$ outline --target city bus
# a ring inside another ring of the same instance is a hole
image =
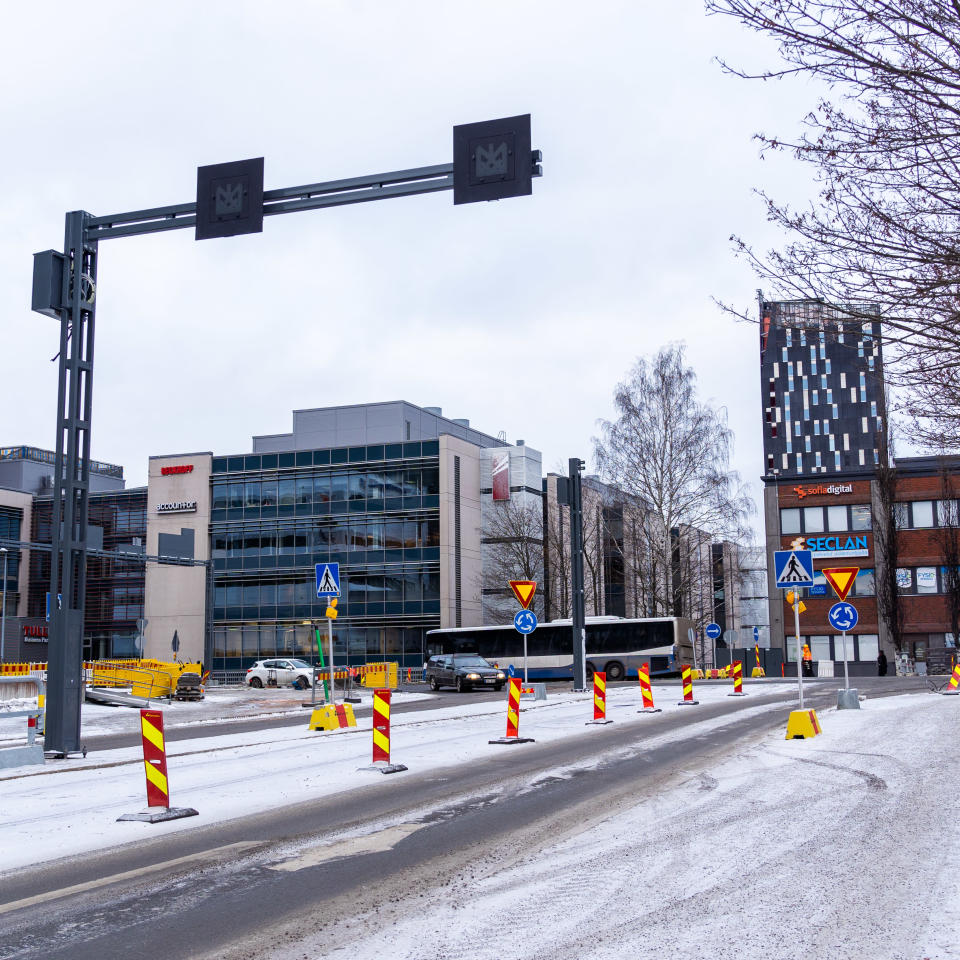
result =
[[[649,662],[651,674],[663,675],[678,672],[681,664],[693,664],[693,621],[681,618],[657,618],[627,619],[615,617],[586,617],[586,657],[588,678],[594,671],[605,672],[608,680],[619,680],[637,676],[638,665]],[[512,666],[516,675],[523,675],[523,637],[512,625],[504,626],[488,626],[433,629],[426,633],[426,658],[439,654],[475,653],[506,671]],[[568,680],[573,678],[573,644],[571,619],[542,622],[527,639],[528,675],[530,680]]]

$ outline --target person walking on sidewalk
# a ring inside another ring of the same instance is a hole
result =
[[[886,656],[881,648],[877,659],[878,671],[878,676],[886,676],[888,664]]]

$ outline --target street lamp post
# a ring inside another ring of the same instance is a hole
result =
[[[8,558],[9,552],[6,547],[0,547],[0,552],[3,556],[3,576],[2,599],[2,610],[0,610],[0,663],[5,662],[5,629],[7,606],[7,584]]]

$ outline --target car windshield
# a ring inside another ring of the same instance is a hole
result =
[[[300,669],[310,669],[310,664],[302,660],[297,659],[289,661],[295,668]]]
[[[487,661],[478,655],[459,655],[454,657],[454,661],[457,666],[476,667],[489,667],[490,665]]]

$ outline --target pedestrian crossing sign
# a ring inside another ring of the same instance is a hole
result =
[[[316,594],[317,598],[340,596],[340,584],[339,563],[319,563],[315,565],[316,581]]]
[[[814,582],[812,550],[791,550],[775,551],[774,556],[775,563],[776,585],[778,589],[789,589],[802,586],[812,586]]]

